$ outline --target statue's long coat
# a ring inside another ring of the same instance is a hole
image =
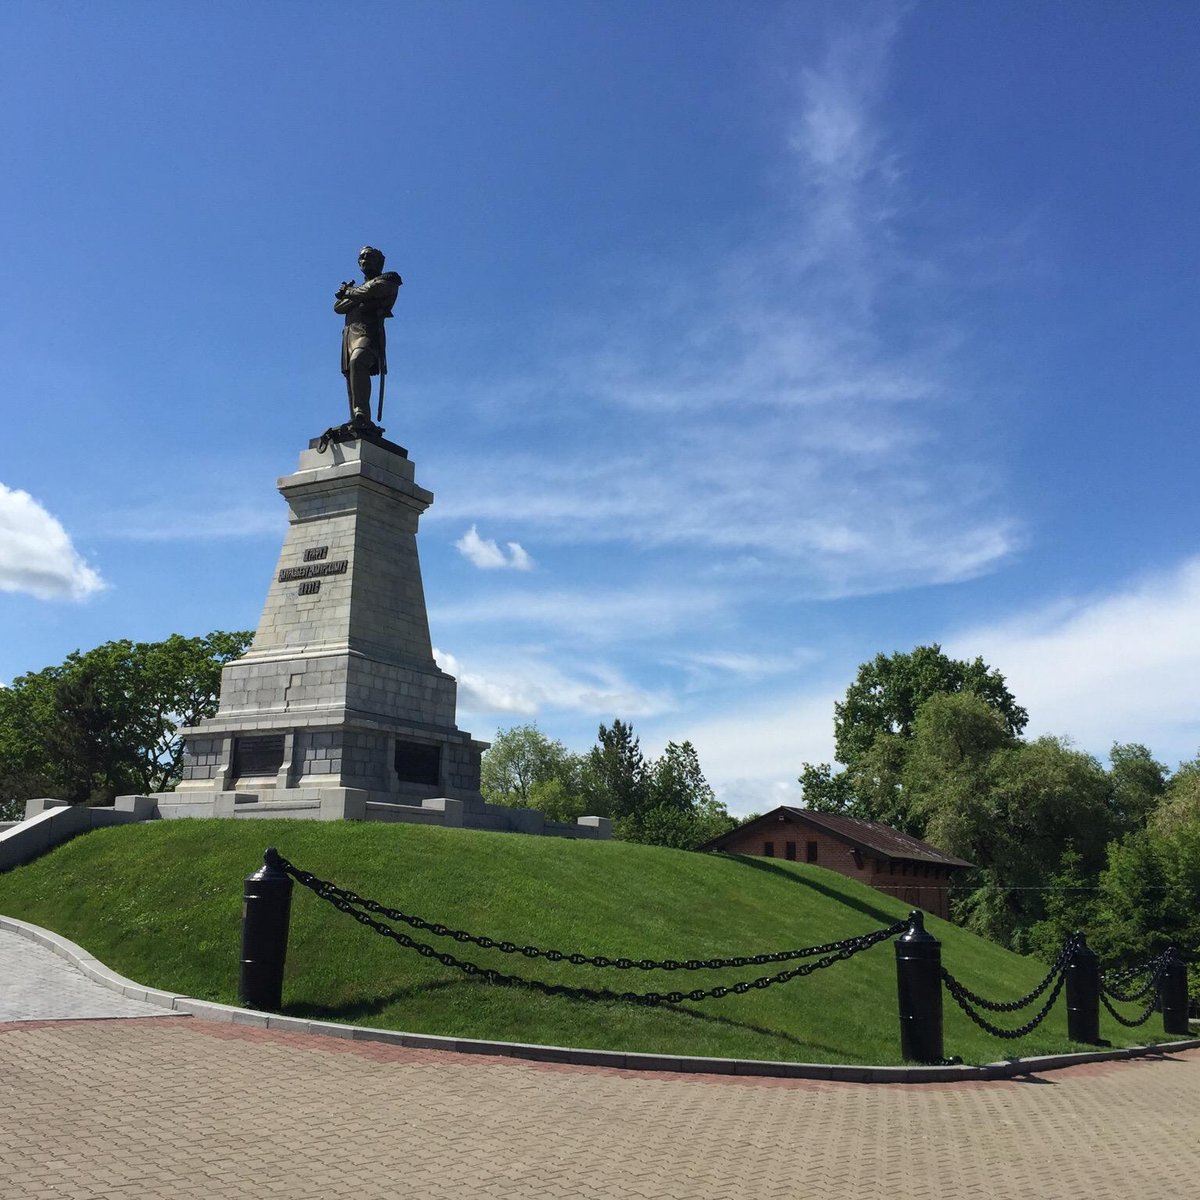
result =
[[[386,272],[349,290],[334,304],[334,311],[346,314],[342,341],[341,370],[344,375],[349,373],[351,355],[361,349],[371,350],[373,358],[370,374],[386,373],[386,339],[383,321],[392,316],[392,309],[403,279],[395,272]]]

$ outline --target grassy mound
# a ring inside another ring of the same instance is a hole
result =
[[[198,820],[140,824],[95,831],[0,877],[0,912],[40,924],[75,940],[112,968],[145,984],[236,1004],[242,882],[271,844],[299,867],[393,907],[472,933],[588,954],[676,960],[764,953],[837,940],[886,926],[907,913],[904,905],[840,875],[801,863],[701,855],[617,842],[585,842],[393,824]],[[288,1014],[430,1033],[661,1053],[827,1062],[898,1063],[894,952],[886,942],[806,978],[741,995],[658,1008],[553,996],[479,982],[377,935],[299,886],[295,889],[284,1002]],[[779,972],[794,963],[700,972],[646,972],[571,966],[487,951],[403,929],[414,937],[484,966],[549,982],[626,991],[688,991]],[[943,943],[943,962],[967,986],[991,999],[1017,998],[1039,981],[1046,968],[931,917],[926,925]],[[976,1029],[946,996],[946,1051],[973,1062],[1069,1049],[1064,1004],[1032,1036],[1003,1042]],[[1162,1038],[1157,1016],[1139,1031],[1124,1030],[1103,1013],[1102,1036],[1121,1046]],[[995,1022],[1016,1026],[1029,1011]]]

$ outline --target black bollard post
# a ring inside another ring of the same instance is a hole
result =
[[[908,930],[895,941],[902,1058],[908,1061],[930,1063],[943,1061],[943,1015],[942,1010],[941,943],[924,929],[922,911],[912,910]]]
[[[1184,1034],[1189,1033],[1188,1012],[1187,965],[1175,946],[1170,946],[1167,951],[1167,961],[1160,980],[1160,993],[1164,1032],[1172,1034]]]
[[[1100,1013],[1100,974],[1098,957],[1087,944],[1085,934],[1081,931],[1076,934],[1073,954],[1066,967],[1066,995],[1069,1038],[1074,1041],[1094,1045],[1100,1043],[1099,1025]]]
[[[245,879],[244,892],[239,998],[243,1005],[257,1010],[278,1011],[281,1006],[284,964],[286,956],[292,886],[292,880],[281,867],[276,848],[266,849],[263,867]]]

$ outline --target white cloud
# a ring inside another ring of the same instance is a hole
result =
[[[957,365],[964,336],[955,313],[960,270],[938,270],[937,253],[961,255],[961,246],[915,246],[902,158],[876,115],[897,24],[894,10],[872,9],[830,40],[823,55],[797,72],[796,110],[784,118],[786,201],[771,230],[735,246],[700,246],[688,262],[609,264],[628,273],[621,310],[577,314],[577,328],[562,333],[532,377],[510,382],[512,423],[540,420],[537,455],[466,455],[453,465],[456,479],[470,481],[430,515],[433,520],[504,521],[535,532],[542,542],[676,548],[692,556],[687,571],[709,573],[750,555],[802,598],[850,596],[970,579],[993,570],[1021,546],[1022,531],[996,498],[1004,476],[972,410],[972,382]],[[494,567],[504,553],[493,543],[480,543]]]
[[[844,684],[839,687],[816,681],[808,688],[757,700],[751,705],[731,703],[709,720],[688,723],[686,737],[695,744],[702,768],[718,797],[736,814],[765,811],[780,804],[801,804],[802,793],[797,780],[803,761],[831,761],[833,750],[833,704],[844,695]]]
[[[464,715],[512,714],[531,717],[548,710],[576,712],[607,720],[615,713],[628,717],[650,716],[665,711],[672,703],[666,690],[649,691],[632,684],[613,668],[600,665],[577,669],[572,675],[531,655],[485,664],[482,670],[471,670],[452,654],[435,648],[434,655],[440,666],[458,679],[460,707]]]
[[[532,559],[518,542],[506,542],[509,553],[509,565],[514,569],[526,571],[532,569],[534,564]]]
[[[1063,735],[1103,760],[1113,742],[1142,742],[1170,766],[1200,751],[1200,559],[1199,554],[1169,570],[1102,594],[1065,599],[993,624],[955,631],[939,639],[948,654],[961,658],[982,657],[1005,676],[1011,691],[1031,714],[1026,736]],[[802,762],[830,762],[833,757],[833,709],[867,651],[846,647],[835,656],[822,658],[819,675],[801,687],[764,698],[756,691],[748,704],[736,691],[726,691],[703,716],[673,709],[639,729],[645,744],[683,736],[695,743],[705,775],[730,811],[741,814],[802,802],[797,779]],[[681,657],[753,682],[755,667],[772,663],[749,654],[714,652]],[[811,662],[799,651],[795,669],[803,671]]]
[[[1069,736],[1080,746],[1103,758],[1113,742],[1141,742],[1170,762],[1194,755],[1200,746],[1200,555],[1165,572],[1130,584],[1110,593],[1070,599],[991,625],[964,630],[945,641],[947,652],[959,657],[981,656],[1004,675],[1013,694],[1031,713],[1027,735],[1051,733]]]
[[[507,552],[501,549],[495,540],[481,538],[477,530],[477,526],[473,524],[465,534],[454,543],[456,547],[472,564],[481,569],[513,569],[527,572],[533,568],[533,560],[518,542],[506,542]]]
[[[732,650],[687,651],[667,657],[666,661],[683,667],[698,685],[729,677],[743,681],[755,681],[778,675],[795,672],[812,663],[818,655],[814,650],[802,649],[775,653],[754,653]]]
[[[0,591],[29,593],[41,599],[62,599],[81,600],[107,586],[99,574],[87,564],[75,549],[62,524],[25,491],[11,489],[0,483]]]

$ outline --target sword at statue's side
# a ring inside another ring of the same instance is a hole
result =
[[[379,322],[380,358],[379,393],[377,408],[376,424],[380,424],[382,420],[386,377],[387,373],[386,342],[386,329],[382,317]]]

